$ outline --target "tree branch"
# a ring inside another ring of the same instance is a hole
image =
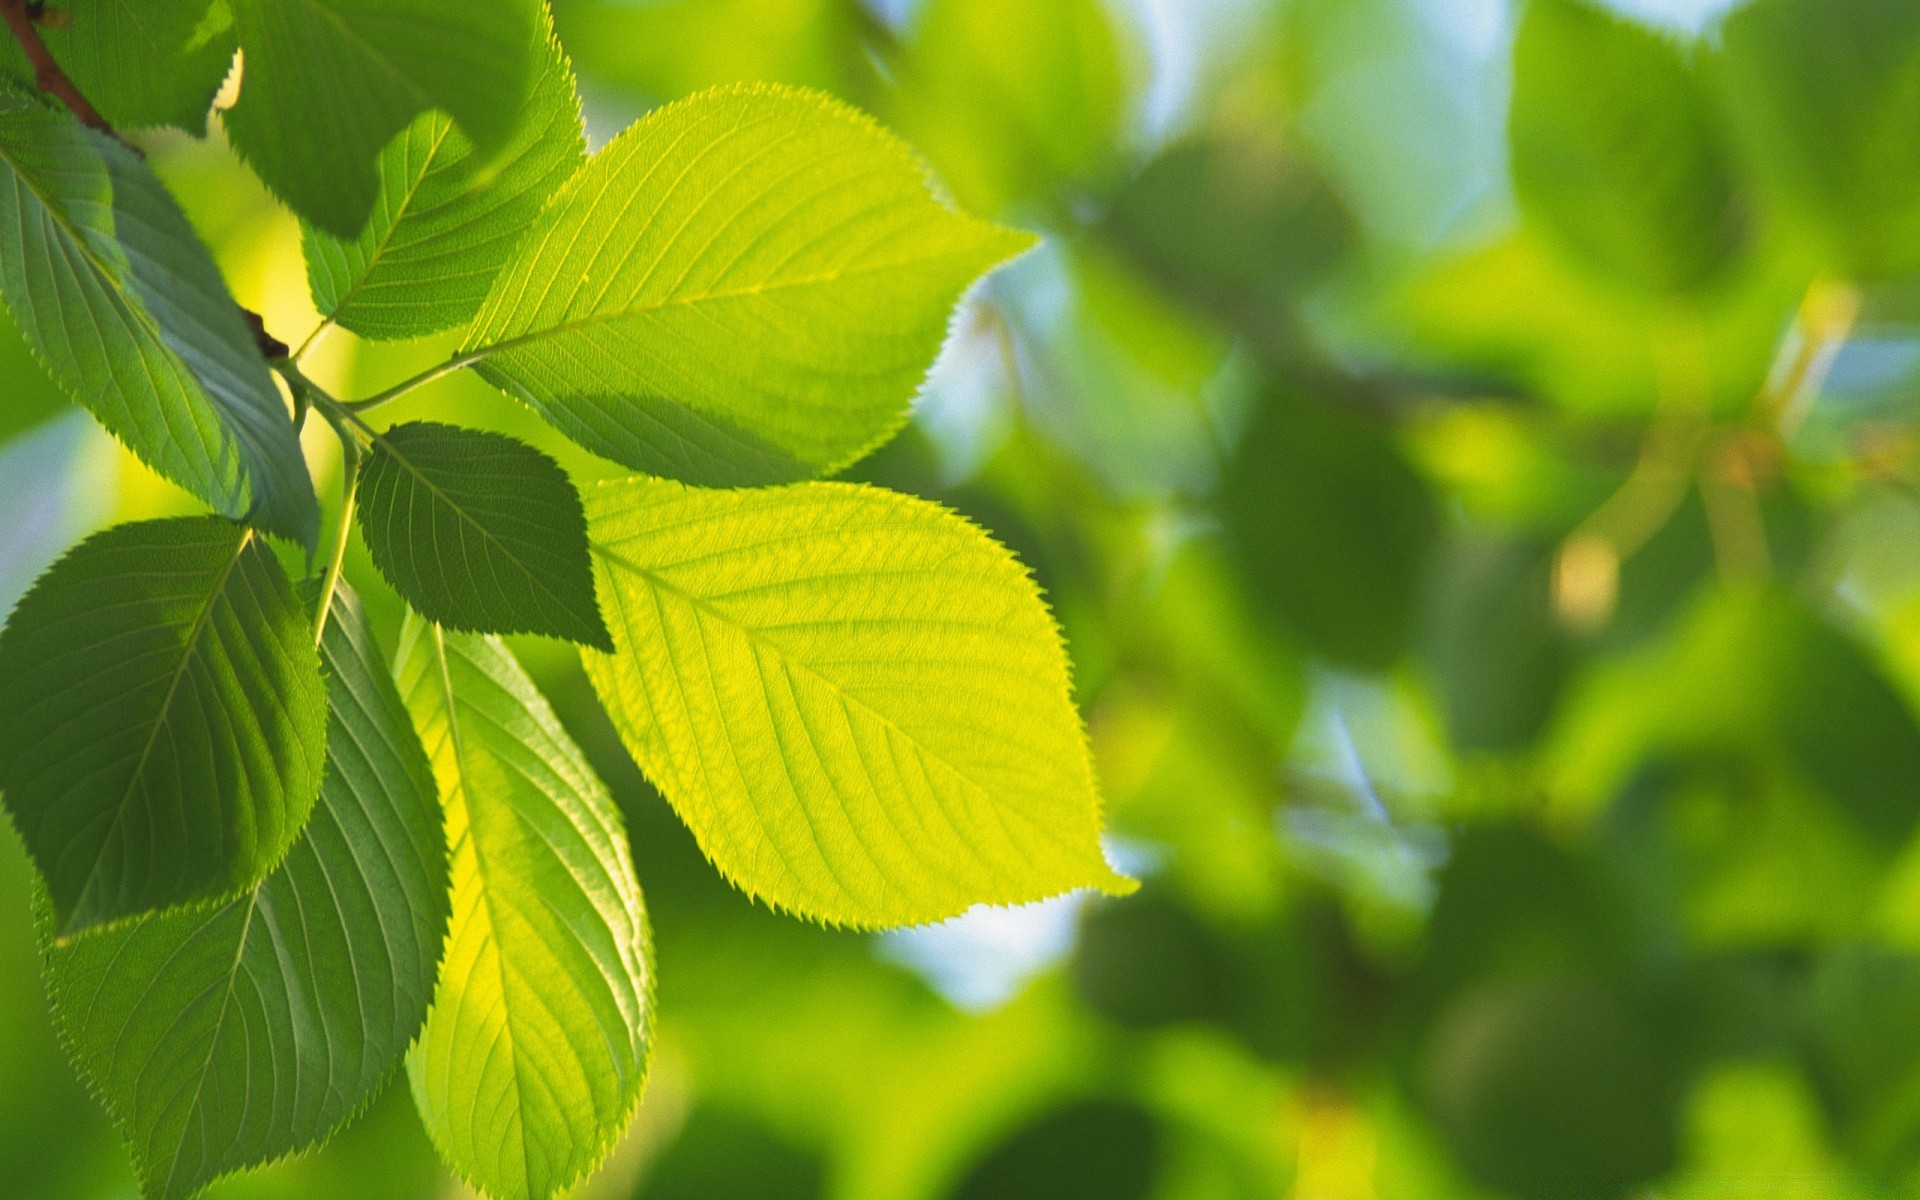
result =
[[[80,91],[56,60],[40,35],[38,26],[47,15],[44,0],[0,0],[0,14],[34,70],[37,86],[44,92],[57,98],[85,125],[111,138],[137,156],[144,158],[143,151],[121,135]],[[285,359],[290,347],[266,331],[263,316],[241,306],[240,311],[258,349],[268,360]]]
[[[44,4],[38,0],[0,0],[0,14],[34,70],[37,86],[43,91],[58,98],[82,123],[113,138],[138,154],[140,150],[128,143],[83,95],[54,58],[39,33],[38,22],[44,14]]]

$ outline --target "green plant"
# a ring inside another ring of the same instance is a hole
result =
[[[964,288],[1032,241],[943,204],[906,146],[855,110],[813,93],[765,86],[712,91],[652,113],[589,157],[571,72],[539,0],[144,0],[78,0],[54,23],[36,2],[0,0],[35,87],[0,84],[0,294],[44,367],[144,462],[206,503],[213,515],[124,524],[87,540],[41,576],[0,633],[0,789],[43,882],[41,920],[54,1013],[77,1065],[121,1127],[150,1197],[186,1197],[220,1176],[318,1144],[351,1118],[404,1056],[422,1120],[452,1168],[491,1196],[551,1197],[591,1171],[633,1114],[646,1066],[652,980],[646,918],[617,808],[498,634],[531,633],[574,641],[621,738],[735,885],[794,915],[861,928],[924,921],[1082,887],[1127,890],[1100,853],[1098,797],[1057,629],[1024,568],[984,533],[934,504],[870,487],[813,481],[864,456],[898,429]],[[374,340],[467,330],[452,359],[373,396],[342,400],[313,383],[292,352],[234,303],[206,247],[118,125],[202,125],[238,48],[245,74],[223,121],[237,151],[302,220],[311,292],[326,321]],[[580,495],[558,463],[511,436],[435,423],[375,424],[388,401],[470,369],[587,449],[639,473]],[[375,565],[413,609],[391,670],[341,572],[355,517]],[[338,512],[324,523],[299,438],[316,417],[338,439],[346,480]],[[293,580],[269,537],[304,551],[310,578]]]

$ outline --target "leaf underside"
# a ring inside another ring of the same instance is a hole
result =
[[[438,995],[408,1066],[417,1108],[442,1157],[464,1178],[499,1200],[545,1200],[572,1185],[602,1160],[636,1110],[649,1040],[652,965],[646,918],[618,810],[539,692],[498,638],[446,632],[409,615],[395,672],[440,781],[452,849],[453,919]]]
[[[424,110],[442,108],[490,155],[508,141],[537,67],[533,53],[541,4],[518,0],[229,0],[246,69],[240,96],[224,120],[234,146],[266,184],[302,217],[342,238],[356,238],[373,209],[379,189],[376,161],[390,140]]]
[[[448,921],[448,860],[433,776],[358,603],[344,589],[337,594],[324,645],[331,730],[326,780],[311,819],[280,867],[249,895],[219,905],[167,912],[49,945],[46,960],[53,1007],[69,1052],[123,1130],[150,1200],[187,1197],[222,1175],[319,1144],[365,1105],[396,1067],[425,1018]]]
[[[45,878],[62,935],[173,904],[234,895],[254,886],[279,862],[307,818],[320,787],[326,746],[326,695],[307,617],[274,555],[254,533],[221,518],[200,516],[122,525],[94,536],[57,562],[21,601],[0,636],[0,786],[22,837]]]
[[[29,344],[60,385],[150,466],[223,514],[311,546],[316,538],[319,511],[289,411],[212,258],[158,177],[126,148],[25,97],[0,89],[0,293]]]
[[[489,160],[443,112],[421,114],[379,155],[379,194],[367,224],[355,239],[343,239],[303,222],[303,248],[316,309],[355,334],[376,340],[417,337],[462,325],[476,314],[493,280],[550,195],[586,161],[584,129],[572,72],[543,15],[539,39],[540,71],[506,145]]]
[[[1059,635],[1032,582],[1012,556],[971,525],[936,505],[872,488],[818,482],[756,491],[712,491],[639,477],[588,491],[589,529],[617,655],[583,652],[589,675],[628,748],[692,829],[704,851],[739,887],[782,908],[834,923],[868,927],[938,920],[980,903],[1020,903],[1083,887],[1129,890],[1102,858],[1098,796]]]

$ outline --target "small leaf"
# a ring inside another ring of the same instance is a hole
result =
[[[317,534],[318,509],[289,410],[209,254],[159,179],[130,150],[33,101],[0,89],[0,290],[24,336],[64,389],[149,465],[223,514],[311,546]]]
[[[303,243],[315,306],[343,327],[372,340],[418,337],[464,324],[476,314],[492,282],[551,194],[585,162],[584,131],[572,71],[543,19],[539,32],[540,72],[505,148],[489,161],[444,113],[423,113],[380,154],[379,195],[370,219],[354,241],[342,240],[311,224],[303,225]]]
[[[585,448],[638,470],[709,484],[760,484],[793,480],[836,469],[861,456],[897,428],[941,345],[954,301],[980,273],[1032,244],[1030,237],[967,217],[935,201],[908,147],[857,112],[820,94],[758,85],[710,91],[654,112],[609,144],[560,190],[493,289],[466,340],[465,353],[484,378],[521,399]]]
[[[23,598],[0,636],[0,789],[31,855],[45,877],[62,934],[174,904],[236,894],[254,886],[278,863],[308,817],[321,783],[326,737],[326,696],[309,622],[275,556],[254,533],[217,517],[128,523],[100,533],[63,557]]]
[[[1741,244],[1743,230],[1729,153],[1708,95],[1679,46],[1660,34],[1582,0],[1530,0],[1517,37],[1509,132],[1515,189],[1523,208],[1590,266],[1616,281],[1659,295],[1695,291],[1715,278]]]
[[[582,653],[587,669],[622,738],[722,872],[747,892],[809,917],[861,927],[933,921],[980,903],[1020,904],[1083,886],[1124,893],[1133,883],[1110,870],[1099,847],[1099,800],[1059,635],[1029,576],[1012,556],[973,526],[933,504],[873,488],[820,483],[744,492],[703,490],[638,477],[588,493],[589,529],[618,654]]]
[[[236,46],[230,14],[211,0],[61,0],[58,6],[68,19],[61,23],[43,22],[39,28],[45,44],[82,94],[117,128],[171,125],[197,135],[204,133],[212,101],[232,68]],[[0,52],[13,76],[32,87],[35,77],[16,44],[9,38]]]
[[[159,913],[49,946],[47,969],[53,1007],[69,1050],[127,1138],[147,1197],[163,1200],[191,1195],[219,1176],[319,1144],[365,1104],[397,1065],[425,1019],[448,921],[448,866],[433,775],[358,604],[345,589],[338,593],[324,643],[331,728],[326,779],[311,819],[282,864],[250,894],[219,905]]]
[[[453,921],[438,994],[408,1066],[417,1107],[436,1146],[459,1175],[498,1200],[547,1200],[580,1179],[605,1156],[636,1110],[649,1041],[652,967],[646,916],[617,807],[522,668],[497,638],[447,633],[409,616],[395,672],[440,781],[453,851]]]
[[[543,4],[513,0],[230,0],[245,66],[241,95],[224,120],[235,147],[264,181],[301,216],[342,238],[354,238],[366,223],[381,189],[376,162],[389,141],[425,109],[443,108],[487,154],[500,150],[511,137],[539,64],[534,52]]]
[[[611,643],[597,606],[580,498],[564,471],[545,454],[508,436],[436,423],[416,422],[395,427],[376,437],[361,491],[362,531],[376,565],[415,610],[448,628],[480,632],[529,632],[564,638],[611,650]]]
[[[1822,236],[1833,270],[1853,278],[1876,279],[1908,274],[1920,268],[1920,103],[1920,6],[1888,0],[1753,0],[1730,14],[1722,27],[1717,67],[1763,167]]]

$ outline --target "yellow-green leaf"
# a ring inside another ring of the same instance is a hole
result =
[[[934,504],[873,488],[825,482],[751,491],[705,490],[636,477],[591,490],[586,497],[599,586],[617,653],[582,652],[589,674],[629,749],[691,827],[703,850],[737,886],[782,908],[835,923],[868,927],[940,920],[978,903],[1020,903],[1085,886],[1121,893],[1131,887],[1102,857],[1097,790],[1057,628],[1023,566],[977,528]]]

